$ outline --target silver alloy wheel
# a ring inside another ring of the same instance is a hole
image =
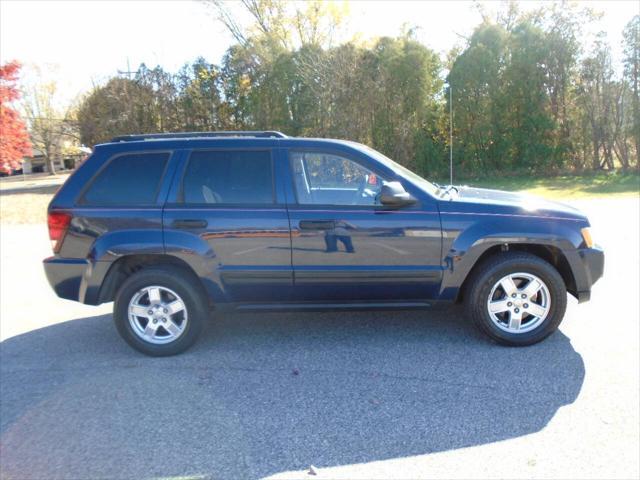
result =
[[[185,305],[181,298],[173,291],[165,287],[159,286],[149,286],[139,290],[130,300],[128,308],[129,323],[136,335],[145,341],[154,344],[167,344],[173,342],[183,334],[186,328],[188,320],[188,313]]]
[[[520,334],[531,331],[543,323],[549,313],[551,305],[551,298],[548,287],[540,278],[529,273],[519,272],[507,275],[501,279],[493,286],[487,301],[487,308],[491,319],[497,327],[509,333]]]

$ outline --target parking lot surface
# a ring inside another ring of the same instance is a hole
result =
[[[639,354],[640,200],[633,198],[573,202],[591,216],[595,240],[606,249],[605,276],[593,289],[591,302],[579,305],[572,298],[561,330],[541,344],[526,348],[505,348],[488,343],[465,319],[461,308],[419,311],[229,314],[215,316],[204,337],[188,353],[172,358],[150,359],[130,349],[117,335],[108,306],[89,307],[58,299],[47,285],[40,261],[51,252],[45,225],[13,225],[1,227],[0,330],[0,477],[8,479],[169,478],[501,478],[636,478],[640,476]],[[307,473],[312,464],[317,476]]]

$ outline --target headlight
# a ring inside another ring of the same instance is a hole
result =
[[[581,233],[585,244],[587,248],[591,248],[595,245],[594,244],[591,234],[590,228],[586,227],[581,229]]]

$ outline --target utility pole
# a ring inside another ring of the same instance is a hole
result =
[[[127,70],[125,71],[117,70],[117,73],[120,75],[127,75],[128,79],[131,80],[131,75],[134,74],[138,74],[139,72],[138,70],[134,71],[131,70],[130,65],[129,59],[127,56]]]
[[[132,71],[130,67],[129,57],[127,57],[127,70],[125,71],[117,70],[118,75],[126,75],[130,83],[132,79],[131,74],[138,74],[140,70]],[[127,82],[125,82],[124,89],[125,96],[130,100],[129,93],[129,86]],[[133,102],[129,101],[127,102],[131,115],[133,112]]]
[[[450,185],[453,185],[453,126],[452,103],[452,87],[449,82],[449,88],[450,118]]]

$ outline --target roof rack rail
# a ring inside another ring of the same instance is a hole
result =
[[[266,138],[287,138],[286,135],[278,131],[217,131],[213,132],[190,132],[168,133],[144,134],[125,135],[114,137],[110,142],[124,142],[163,139],[206,138],[227,137],[243,137]]]

